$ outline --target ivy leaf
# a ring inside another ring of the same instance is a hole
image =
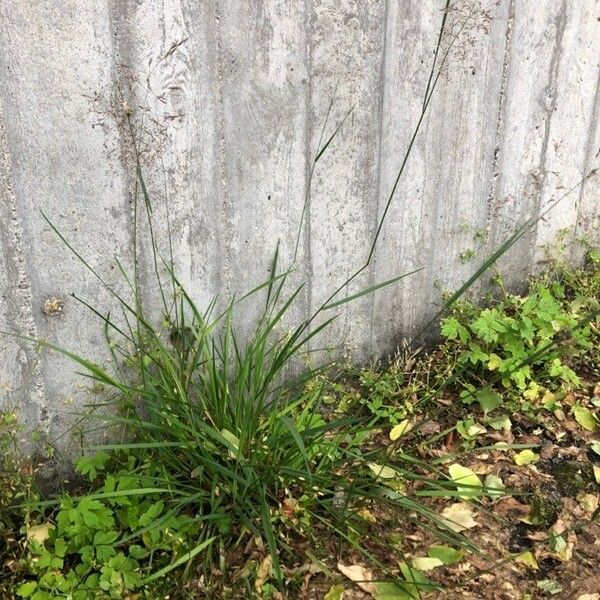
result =
[[[441,333],[446,339],[453,340],[460,339],[461,343],[466,343],[470,338],[470,334],[466,327],[465,327],[454,317],[449,317],[442,322]]]
[[[480,314],[478,318],[472,323],[471,328],[475,333],[485,341],[489,343],[496,343],[499,339],[499,334],[506,332],[506,328],[502,322],[502,316],[497,309],[485,309]]]
[[[84,497],[79,503],[77,507],[77,512],[87,526],[96,529],[111,528],[114,523],[112,512],[103,505],[100,501],[88,497]]]

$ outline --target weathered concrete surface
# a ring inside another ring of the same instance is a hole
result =
[[[295,319],[308,314],[364,262],[421,109],[444,4],[444,0],[226,0],[0,0],[0,220],[0,330],[42,337],[104,363],[106,357],[99,320],[68,295],[74,292],[106,311],[115,307],[109,292],[67,252],[41,215],[43,210],[107,281],[123,289],[112,260],[115,254],[130,265],[133,236],[131,141],[124,106],[130,112],[154,205],[159,243],[167,250],[166,204],[171,218],[175,256],[180,275],[201,307],[217,294],[224,299],[263,280],[278,239],[284,265],[292,261],[304,200],[308,197],[298,252],[298,279],[309,283],[294,312]],[[410,336],[437,309],[441,288],[456,288],[520,222],[542,211],[600,164],[600,0],[462,0],[448,17],[450,35],[457,36],[390,209],[371,265],[346,292],[422,267],[422,272],[345,308],[320,345],[337,345],[360,360],[392,349],[402,336]],[[0,337],[0,406],[17,408],[29,424],[68,444],[69,411],[90,400],[85,381],[74,375],[74,366],[56,354],[38,354],[30,344],[5,336]],[[600,185],[591,178],[544,218],[503,261],[509,280],[516,284],[544,258],[544,248],[562,229],[600,242]],[[159,309],[148,254],[139,265],[147,299]],[[322,135],[326,140],[353,106],[341,130],[312,173],[312,163]],[[62,312],[42,311],[48,297],[64,300]],[[257,308],[249,306],[244,310],[245,327],[250,327]]]

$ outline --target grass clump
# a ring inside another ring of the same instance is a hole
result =
[[[200,313],[173,277],[173,303],[159,327],[151,326],[136,298],[125,306],[125,327],[106,317],[107,338],[115,358],[114,374],[74,356],[96,382],[116,392],[120,413],[105,415],[92,413],[85,416],[119,433],[124,441],[87,450],[74,466],[81,477],[78,491],[39,503],[25,481],[13,486],[3,503],[23,506],[3,515],[4,538],[18,542],[7,550],[14,566],[9,588],[17,597],[47,600],[54,598],[180,598],[298,597],[307,563],[336,583],[332,562],[365,563],[378,572],[373,594],[409,599],[438,588],[420,565],[429,561],[405,556],[404,528],[418,528],[455,556],[471,556],[479,550],[446,516],[455,513],[470,527],[474,507],[483,510],[510,494],[498,476],[480,477],[463,462],[482,442],[482,433],[503,418],[485,419],[488,412],[510,406],[502,397],[519,398],[518,414],[527,414],[518,378],[505,381],[485,363],[472,366],[466,341],[449,339],[433,352],[419,355],[405,353],[390,364],[338,370],[333,364],[289,378],[284,370],[311,334],[304,324],[289,333],[283,329],[283,280],[274,267],[272,277],[255,293],[263,293],[264,313],[252,337],[243,344],[234,330],[236,302],[216,317]],[[474,338],[481,333],[477,321],[492,310],[513,325],[531,319],[534,339],[526,358],[530,378],[561,389],[578,390],[581,379],[549,375],[556,359],[582,374],[581,356],[593,356],[598,315],[581,319],[585,309],[598,309],[593,290],[600,272],[593,259],[585,270],[553,272],[534,282],[524,297],[507,295],[484,309],[463,302],[442,324],[443,329],[453,318]],[[466,381],[477,387],[485,425],[446,399],[459,395]],[[573,318],[572,336],[565,341],[546,313],[561,323]],[[437,439],[451,440],[453,430],[458,441],[426,458]],[[14,416],[6,416],[4,443],[14,443]],[[538,357],[535,339],[553,342],[545,358]],[[486,342],[481,351],[501,353],[501,342]],[[531,522],[538,522],[539,501],[531,498]],[[461,419],[443,424],[449,408]],[[456,502],[441,511],[440,498]],[[543,307],[542,316],[522,306]],[[492,406],[490,396],[502,399]]]

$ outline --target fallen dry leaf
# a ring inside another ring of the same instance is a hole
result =
[[[448,506],[442,511],[441,516],[444,523],[448,528],[455,532],[460,532],[477,526],[478,524],[473,517],[473,508],[468,502],[459,502]]]
[[[524,518],[528,516],[530,512],[530,506],[521,503],[513,497],[507,497],[497,502],[494,508],[494,512],[500,516],[504,517],[508,517],[515,520]]]
[[[257,573],[255,581],[255,589],[259,594],[262,590],[263,586],[271,576],[272,564],[272,557],[273,556],[269,555],[264,558],[259,567]]]
[[[50,532],[55,528],[53,524],[49,523],[42,523],[44,524],[28,527],[26,534],[28,540],[32,540],[42,544],[49,538]]]
[[[338,570],[346,577],[355,583],[364,591],[372,595],[376,592],[376,585],[372,583],[373,575],[371,570],[359,565],[354,565],[346,566],[338,562],[337,566]]]

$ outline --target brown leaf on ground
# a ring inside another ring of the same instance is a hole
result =
[[[521,503],[513,497],[508,497],[498,501],[494,507],[495,514],[513,520],[518,520],[527,517],[530,512],[530,506]]]

